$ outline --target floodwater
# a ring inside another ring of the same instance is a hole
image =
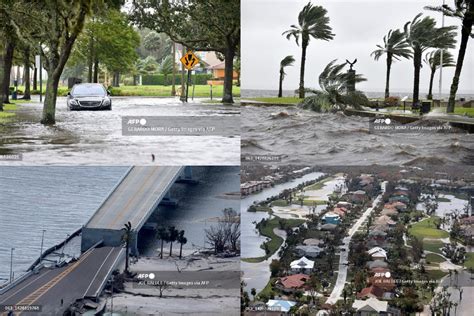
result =
[[[241,123],[242,155],[282,155],[281,164],[294,164],[359,165],[380,164],[421,166],[432,166],[465,164],[474,165],[474,137],[464,132],[454,133],[381,133],[373,134],[369,132],[369,118],[354,116],[347,116],[341,113],[333,114],[323,114],[294,107],[267,107],[245,106],[241,112]],[[278,116],[285,111],[288,115]]]
[[[27,167],[0,167],[0,272],[0,284],[9,279],[10,255],[11,247],[15,248],[13,255],[13,270],[17,278],[39,257],[41,250],[41,238],[43,229],[45,229],[43,251],[66,239],[67,234],[71,234],[83,226],[126,171],[127,167],[63,167],[59,166]]]
[[[15,123],[0,124],[0,154],[23,154],[23,161],[4,161],[0,164],[22,164],[29,165],[60,164],[89,165],[93,164],[116,165],[144,164],[187,165],[237,165],[240,161],[240,137],[208,136],[122,136],[122,116],[229,116],[239,120],[240,107],[217,104],[202,104],[197,99],[194,103],[184,104],[176,98],[128,97],[112,97],[113,111],[67,111],[65,97],[59,97],[57,101],[56,126],[46,127],[39,123],[42,111],[42,104],[35,102],[28,104],[19,104]],[[151,154],[156,156],[153,164]]]
[[[67,236],[83,226],[89,219],[128,169],[127,167],[106,167],[78,166],[73,167],[51,166],[29,167],[17,166],[19,167],[0,167],[0,224],[0,284],[8,280],[10,265],[10,250],[14,247],[13,268],[16,278],[24,273],[40,255],[42,230],[45,230],[43,251],[63,241]],[[238,195],[226,193],[238,193],[240,188],[240,168],[235,166],[223,167],[193,167],[193,177],[200,182],[196,184],[178,183],[172,187],[172,198],[178,200],[178,207],[167,207],[159,206],[152,219],[165,227],[173,225],[178,229],[183,229],[188,240],[184,248],[200,247],[204,246],[204,228],[214,225],[223,208],[232,208],[238,210],[240,200]],[[157,241],[153,239],[149,244],[146,239],[139,239],[139,246],[143,246],[145,255],[156,255]],[[65,252],[69,254],[77,252],[80,244],[79,238],[74,238],[66,247]],[[178,253],[179,245],[174,244],[174,254]]]

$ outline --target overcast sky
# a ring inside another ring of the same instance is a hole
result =
[[[311,39],[307,52],[305,86],[318,88],[317,79],[324,67],[332,60],[337,58],[339,62],[357,58],[358,62],[354,67],[358,73],[362,73],[369,81],[358,84],[357,88],[364,91],[384,92],[386,68],[385,55],[376,62],[370,55],[378,43],[383,45],[383,37],[390,29],[403,28],[404,24],[420,12],[435,18],[441,27],[441,13],[424,10],[424,6],[442,4],[442,0],[345,0],[312,1],[314,5],[322,5],[327,10],[335,38],[329,42]],[[293,55],[296,61],[293,67],[288,67],[283,89],[292,90],[298,88],[301,51],[293,39],[288,41],[282,34],[292,24],[297,24],[297,15],[308,1],[304,0],[242,0],[241,14],[242,26],[241,50],[242,54],[242,89],[278,89],[279,65],[281,59],[288,55]],[[413,85],[413,60],[402,60],[392,63],[390,90],[394,92],[411,92]],[[474,39],[470,39],[466,53],[458,93],[474,93]],[[421,69],[420,95],[425,97],[429,84],[429,71],[427,66]],[[455,68],[443,68],[443,92],[448,93]],[[445,25],[460,25],[460,20],[445,16]],[[433,92],[437,94],[439,77],[437,72]],[[457,48],[450,51],[457,58]],[[447,4],[452,5],[453,0],[446,0]],[[459,45],[460,37],[458,30],[457,45]]]

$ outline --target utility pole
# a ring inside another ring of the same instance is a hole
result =
[[[11,249],[11,253],[10,268],[10,283],[14,282],[13,281],[13,251],[16,249],[12,247]]]
[[[44,228],[42,231],[41,247],[40,250],[40,255],[39,264],[41,264],[43,252],[43,245],[44,239],[44,235],[46,231]]]

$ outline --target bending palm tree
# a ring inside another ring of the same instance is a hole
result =
[[[304,79],[306,55],[306,51],[311,37],[315,39],[319,39],[328,41],[334,38],[334,34],[330,32],[333,30],[329,25],[329,17],[326,16],[327,10],[320,6],[313,6],[310,1],[302,10],[299,14],[298,19],[298,25],[290,25],[291,29],[286,31],[281,35],[286,35],[287,40],[294,36],[297,45],[299,46],[299,39],[301,38],[302,50],[300,72],[299,94],[299,98],[305,98]]]
[[[172,254],[172,250],[173,242],[175,242],[176,241],[179,234],[179,232],[174,226],[170,226],[168,229],[168,240],[170,243],[170,251],[169,255],[171,258]]]
[[[163,256],[163,248],[164,242],[169,240],[169,238],[168,231],[164,228],[159,228],[157,232],[157,238],[161,240],[161,248],[160,257],[162,260]]]
[[[282,59],[280,63],[280,69],[279,88],[278,97],[281,98],[282,96],[282,86],[284,78],[286,74],[284,71],[284,68],[288,66],[293,66],[293,64],[295,60],[293,56],[291,54],[283,59]]]
[[[455,99],[458,88],[459,81],[469,37],[474,37],[472,33],[472,28],[474,21],[474,0],[456,0],[454,9],[446,5],[439,7],[425,7],[426,9],[434,11],[442,12],[446,15],[452,17],[456,17],[462,20],[461,35],[461,41],[458,54],[455,71],[450,90],[450,95],[447,108],[447,113],[453,113],[455,106]]]
[[[413,100],[413,105],[419,102],[419,93],[420,71],[422,63],[422,54],[429,48],[436,48],[443,49],[454,48],[456,43],[455,36],[455,26],[436,28],[436,21],[432,18],[427,16],[420,20],[421,12],[413,20],[406,23],[404,29],[406,39],[413,51],[414,75]]]
[[[406,41],[404,33],[397,29],[396,31],[390,30],[387,35],[383,37],[384,45],[377,45],[378,49],[375,50],[371,53],[376,61],[384,54],[386,54],[386,63],[387,67],[386,74],[385,97],[387,99],[390,95],[389,90],[389,86],[391,66],[393,59],[400,60],[399,56],[400,57],[408,59],[412,57],[410,47]]]
[[[177,241],[180,245],[180,250],[179,257],[181,260],[182,256],[182,249],[183,245],[187,243],[187,238],[185,237],[184,236],[185,231],[184,230],[180,230],[177,239]]]
[[[448,51],[439,49],[434,51],[428,52],[425,56],[424,62],[429,66],[431,71],[430,76],[429,90],[427,98],[430,100],[432,99],[432,91],[434,76],[437,70],[440,66],[445,67],[455,67],[452,54]],[[443,61],[441,66],[441,51],[443,51]]]

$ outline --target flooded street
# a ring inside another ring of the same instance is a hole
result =
[[[240,160],[240,138],[219,136],[122,136],[122,116],[229,116],[239,120],[240,107],[217,104],[201,104],[197,99],[195,103],[183,104],[179,99],[169,98],[135,97],[112,97],[112,111],[67,111],[65,96],[57,99],[56,125],[49,127],[40,124],[42,105],[38,102],[18,105],[16,120],[12,123],[0,124],[0,132],[2,136],[0,143],[0,154],[23,154],[23,161],[2,161],[0,164],[8,165],[15,164],[72,164],[76,165],[97,164],[111,165],[152,164],[152,153],[156,158],[154,164],[193,165],[238,165]]]
[[[341,113],[333,114],[322,114],[294,107],[284,107],[276,106],[266,107],[244,106],[241,113],[242,139],[242,155],[282,155],[281,164],[309,164],[350,165],[387,164],[398,165],[431,166],[465,164],[474,165],[474,137],[464,132],[456,133],[399,133],[395,134],[387,133],[370,134],[369,129],[369,118],[354,116],[347,116]]]

